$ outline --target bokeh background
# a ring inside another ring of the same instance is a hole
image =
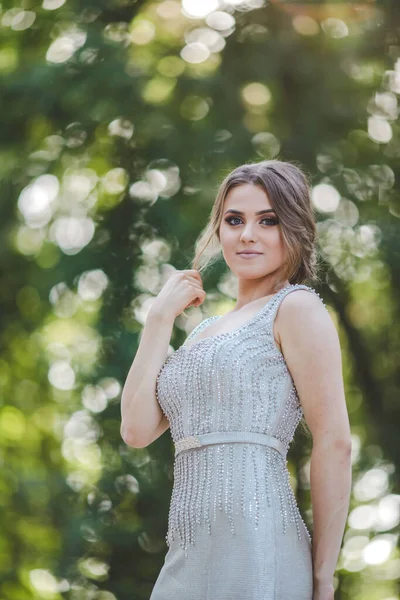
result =
[[[337,324],[342,346],[344,375],[353,446],[353,486],[349,514],[335,578],[336,600],[399,600],[400,440],[400,192],[400,4],[396,1],[300,2],[249,0],[4,0],[0,6],[0,194],[0,507],[0,600],[147,600],[167,552],[165,538],[173,472],[173,447],[169,430],[148,448],[131,449],[120,438],[120,396],[150,305],[173,270],[190,268],[195,240],[205,224],[220,181],[239,164],[271,158],[298,161],[311,175],[318,226],[321,280],[317,287]],[[170,351],[179,346],[194,326],[206,316],[231,310],[236,286],[222,260],[204,275],[206,302],[176,319]],[[310,440],[299,433],[288,453],[291,482],[307,526],[312,530],[309,480]]]

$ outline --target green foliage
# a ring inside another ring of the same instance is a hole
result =
[[[399,444],[400,269],[398,231],[400,204],[397,180],[400,139],[397,101],[400,90],[398,11],[393,3],[377,4],[356,14],[349,3],[337,3],[337,16],[320,2],[291,13],[289,3],[249,3],[225,9],[225,22],[187,16],[176,0],[133,2],[101,2],[46,0],[39,6],[29,0],[17,9],[10,1],[2,4],[0,170],[2,245],[0,299],[0,455],[1,459],[0,600],[60,599],[146,600],[164,560],[168,505],[172,486],[172,446],[169,431],[147,449],[127,448],[120,436],[120,391],[134,356],[148,304],[164,283],[164,266],[188,269],[195,240],[207,218],[220,180],[236,165],[265,158],[297,159],[312,174],[324,277],[321,292],[335,317],[341,338],[346,395],[353,433],[354,490],[336,581],[336,598],[358,600],[398,598]],[[299,504],[312,528],[308,472],[310,447],[301,435],[290,450],[290,467]],[[220,263],[205,283],[209,299],[189,314],[208,313],[214,304],[230,309],[218,283],[228,276]],[[179,345],[190,326],[180,316],[170,344]]]

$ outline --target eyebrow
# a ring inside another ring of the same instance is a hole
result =
[[[276,214],[276,211],[272,208],[270,209],[266,209],[253,213],[256,215],[260,215],[266,213],[270,213],[272,212]],[[227,214],[229,212],[234,213],[239,215],[243,215],[245,214],[241,211],[233,209],[229,209],[223,214]]]

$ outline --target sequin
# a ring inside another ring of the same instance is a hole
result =
[[[286,455],[303,412],[295,386],[283,356],[276,345],[273,334],[273,324],[280,303],[287,294],[302,288],[320,296],[313,288],[302,284],[290,284],[272,297],[252,319],[237,329],[212,336],[196,339],[218,316],[208,317],[192,331],[185,343],[168,357],[157,377],[156,395],[162,410],[169,420],[171,436],[175,446],[174,482],[168,519],[167,546],[177,539],[187,556],[189,546],[195,544],[197,527],[202,527],[212,536],[213,524],[222,512],[228,517],[231,535],[235,535],[237,519],[244,518],[256,529],[274,505],[278,516],[276,531],[283,535],[293,526],[300,540],[304,535],[311,539],[296,503],[290,483]],[[249,441],[224,441],[220,443],[201,443],[202,435],[236,431],[238,435],[263,434],[276,441],[279,448]]]

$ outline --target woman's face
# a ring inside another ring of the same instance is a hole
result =
[[[223,256],[228,266],[239,278],[250,279],[262,278],[273,273],[283,266],[287,257],[287,252],[283,242],[280,225],[267,195],[261,186],[245,183],[230,189],[224,201],[223,213],[219,231]],[[238,254],[244,250],[252,250],[259,253],[255,256],[246,258]]]

